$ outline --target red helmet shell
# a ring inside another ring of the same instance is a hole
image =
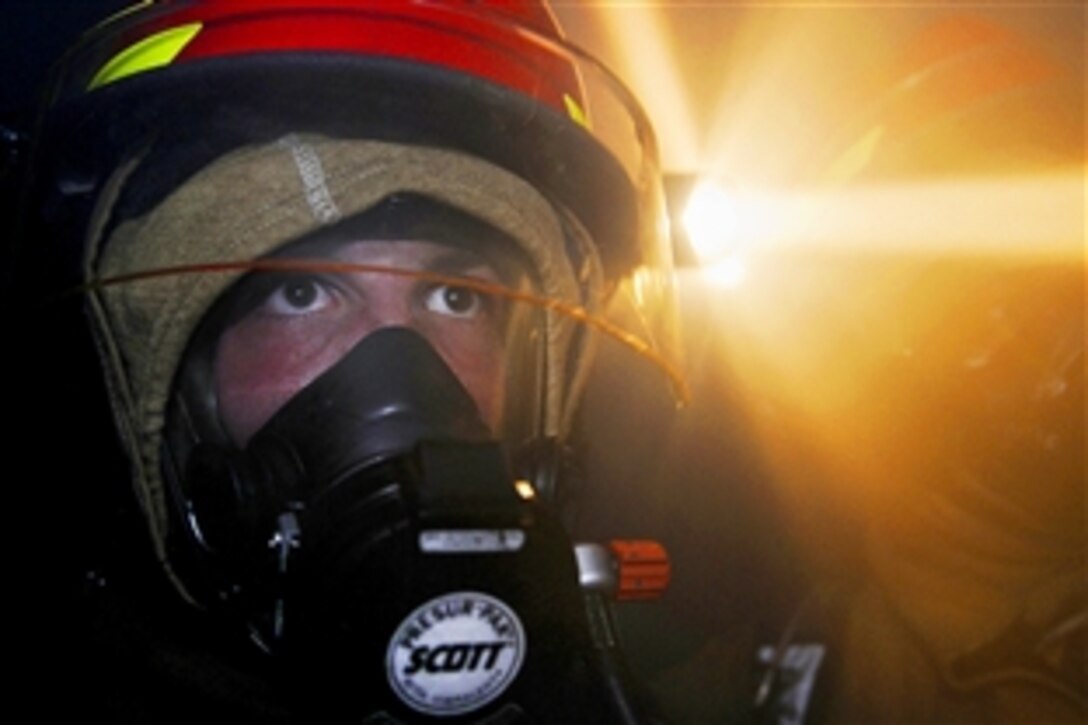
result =
[[[570,102],[581,103],[578,76],[567,55],[552,44],[562,37],[549,7],[538,0],[479,1],[463,0],[384,0],[376,3],[353,0],[191,0],[179,2],[157,2],[110,21],[122,26],[121,31],[105,35],[83,72],[65,94],[76,93],[100,86],[103,68],[141,43],[177,28],[193,28],[193,33],[167,65],[176,66],[203,60],[271,53],[333,53],[405,60],[469,74],[521,93],[564,113],[570,112]]]

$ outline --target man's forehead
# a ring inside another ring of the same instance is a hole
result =
[[[336,243],[301,243],[295,248],[287,250],[285,256],[292,258],[310,258],[331,259],[360,264],[388,265],[392,267],[440,271],[467,271],[476,268],[491,268],[495,266],[485,251],[473,249],[470,242],[462,246],[417,239],[401,240],[355,240]]]
[[[428,269],[435,262],[452,269],[483,264],[490,267],[500,276],[511,280],[533,275],[528,256],[518,241],[487,223],[458,209],[418,195],[395,194],[364,212],[316,231],[280,249],[274,256],[342,259],[349,253],[360,258],[380,254],[395,254],[400,257],[398,266],[410,265]]]

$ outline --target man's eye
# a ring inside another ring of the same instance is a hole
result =
[[[283,315],[287,316],[308,314],[327,308],[332,301],[331,292],[317,280],[306,278],[285,281],[273,290],[264,303],[266,312],[276,315]]]
[[[461,318],[468,318],[476,316],[482,309],[483,303],[480,296],[477,292],[461,287],[446,285],[440,285],[429,290],[425,299],[425,306],[429,311],[444,315]]]

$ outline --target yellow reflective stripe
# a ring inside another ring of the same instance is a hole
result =
[[[569,115],[574,121],[588,130],[592,130],[586,113],[579,103],[570,95],[565,93],[563,96],[564,104]]]
[[[197,22],[169,29],[148,37],[123,50],[112,58],[101,68],[88,85],[88,90],[92,90],[107,84],[138,73],[170,64],[174,59],[202,29],[202,23]]]

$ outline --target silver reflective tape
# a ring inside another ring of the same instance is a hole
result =
[[[320,158],[312,146],[302,141],[296,135],[289,135],[280,140],[279,144],[290,151],[302,182],[306,201],[315,219],[322,224],[328,224],[340,219],[342,215],[331,194],[326,182],[326,176]]]
[[[419,542],[420,549],[425,553],[450,554],[463,553],[516,552],[524,546],[526,535],[522,529],[503,529],[499,530],[483,529],[463,530],[427,530],[420,533]]]

